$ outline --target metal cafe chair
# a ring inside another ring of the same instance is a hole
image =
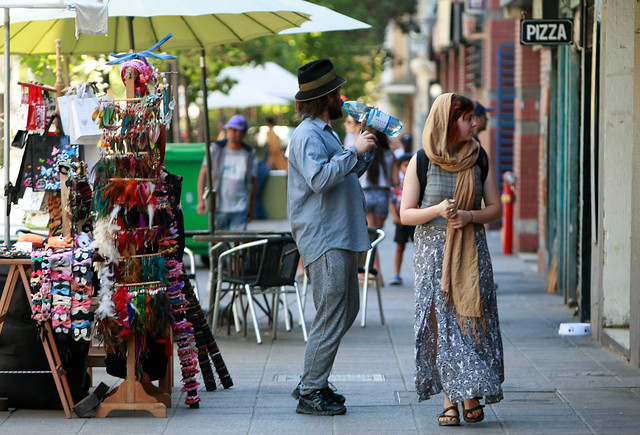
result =
[[[286,317],[285,322],[288,331],[291,327],[288,317],[288,307],[285,294],[295,293],[300,319],[304,318],[300,294],[295,277],[300,255],[292,236],[273,236],[239,245],[221,253],[218,259],[216,292],[213,307],[213,315],[212,328],[217,327],[221,299],[225,293],[232,293],[232,301],[230,305],[235,308],[234,302],[245,300],[242,310],[244,320],[245,336],[247,326],[246,315],[248,310],[251,317],[258,344],[262,343],[256,312],[256,305],[268,316],[273,328],[273,338],[276,338],[279,306],[283,302]],[[305,322],[301,322],[304,341],[308,340]],[[268,301],[267,295],[271,295],[271,305]],[[257,297],[262,296],[263,304]]]
[[[363,282],[361,298],[361,326],[365,328],[366,322],[368,291],[370,279],[374,281],[377,294],[381,323],[384,324],[385,322],[380,288],[381,284],[378,270],[374,266],[374,261],[378,244],[385,238],[385,234],[383,230],[374,228],[368,228],[369,235],[371,239],[371,248],[364,253],[358,253],[358,273],[363,275]]]

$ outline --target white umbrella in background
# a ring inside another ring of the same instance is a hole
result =
[[[268,105],[289,105],[291,101],[268,93],[258,89],[239,85],[235,85],[228,94],[218,91],[210,92],[207,98],[208,109],[237,108],[241,108],[256,107]]]
[[[296,76],[279,65],[273,62],[268,62],[263,65],[251,65],[228,67],[222,70],[218,76],[218,80],[230,79],[236,82],[228,94],[218,91],[210,93],[207,99],[208,108],[238,108],[253,107],[265,105],[290,105],[298,85]]]
[[[306,4],[305,12],[311,16],[311,19],[298,27],[286,29],[280,32],[280,34],[306,33],[351,30],[367,29],[371,27],[370,25],[342,14],[337,13],[325,7],[304,1]]]

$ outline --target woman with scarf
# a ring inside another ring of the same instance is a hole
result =
[[[481,422],[484,417],[482,398],[488,404],[499,402],[503,396],[501,385],[504,379],[503,353],[492,267],[484,225],[501,218],[501,205],[495,177],[484,152],[472,137],[475,125],[473,101],[463,96],[449,93],[440,96],[435,100],[423,131],[423,148],[428,159],[425,189],[421,192],[416,155],[411,159],[405,177],[400,217],[403,225],[416,225],[414,240],[414,262],[416,302],[415,331],[416,386],[420,401],[429,399],[431,395],[444,391],[444,410],[438,420],[441,426],[460,425],[458,403],[462,403],[462,416],[467,423]]]

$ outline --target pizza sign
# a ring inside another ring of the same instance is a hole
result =
[[[521,21],[521,38],[520,43],[523,45],[555,45],[572,44],[573,40],[573,21],[570,19],[527,19]]]

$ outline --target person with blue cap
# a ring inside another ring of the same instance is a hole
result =
[[[253,218],[257,193],[257,171],[258,163],[255,150],[250,146],[243,142],[248,130],[248,123],[244,116],[238,114],[231,117],[224,126],[227,138],[210,144],[211,165],[211,184],[210,189],[216,191],[215,221],[215,230],[245,231],[248,224]],[[206,207],[203,195],[208,173],[206,158],[202,165],[198,180],[198,197],[197,212],[201,215],[205,215]]]

